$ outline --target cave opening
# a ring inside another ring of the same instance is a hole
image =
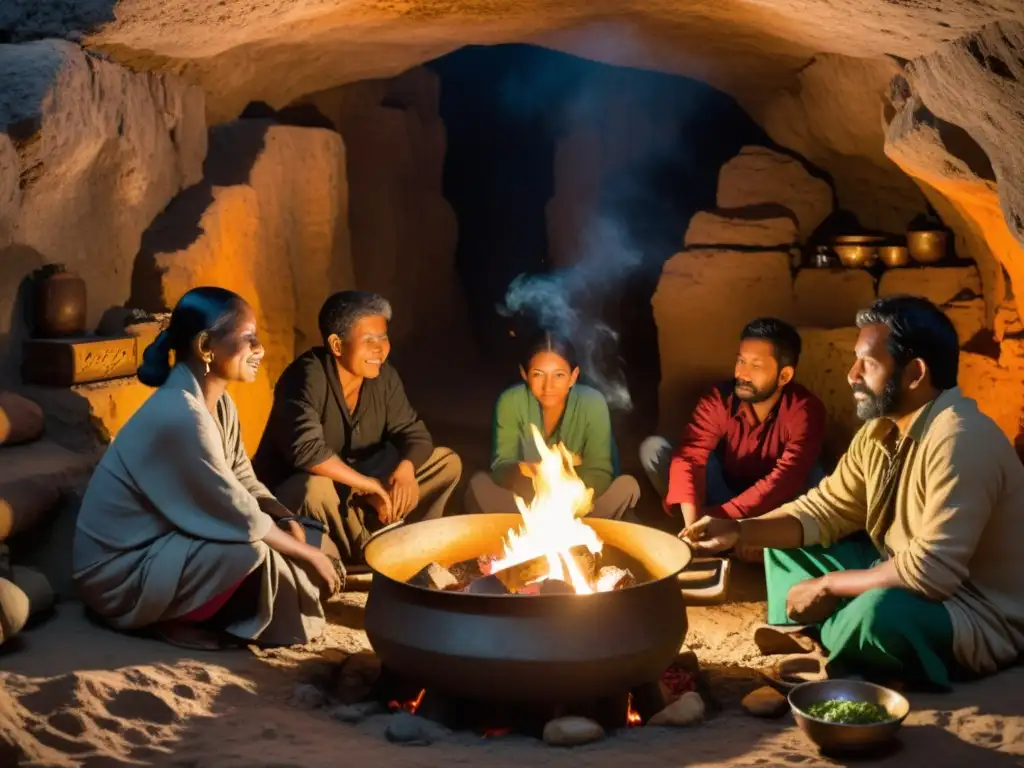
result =
[[[511,334],[538,323],[570,335],[613,406],[656,401],[659,350],[650,301],[665,261],[682,248],[686,226],[695,211],[714,208],[719,168],[744,146],[771,144],[764,133],[732,98],[697,80],[650,71],[612,66],[527,44],[465,47],[427,64],[440,80],[440,112],[447,136],[443,190],[459,221],[455,263],[475,341],[485,354],[508,369],[515,346]]]

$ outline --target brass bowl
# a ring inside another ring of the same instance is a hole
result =
[[[948,237],[946,232],[941,230],[929,230],[927,231],[916,231],[907,233],[907,244],[910,257],[916,262],[922,264],[929,264],[941,261],[945,255]]]
[[[837,244],[832,247],[843,266],[850,268],[863,268],[870,267],[876,260],[878,256],[878,246],[874,244]]]
[[[798,686],[791,691],[788,698],[794,718],[804,734],[824,752],[846,752],[865,751],[882,747],[893,740],[910,710],[910,705],[906,698],[894,690],[862,681],[834,679],[806,683]],[[805,710],[812,705],[834,699],[869,702],[882,708],[891,715],[891,719],[878,723],[860,725],[832,723],[811,717]]]
[[[892,268],[906,266],[910,261],[908,248],[905,246],[891,245],[879,246],[879,260],[887,267]]]
[[[885,239],[880,236],[876,235],[842,235],[834,238],[834,243],[840,245],[871,244],[880,244]]]

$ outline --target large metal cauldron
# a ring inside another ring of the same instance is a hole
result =
[[[365,557],[374,574],[366,608],[366,632],[383,665],[430,690],[471,699],[516,702],[574,702],[621,694],[639,684],[655,681],[675,659],[688,628],[684,595],[675,577],[691,561],[690,547],[672,535],[632,523],[586,518],[605,544],[636,560],[650,573],[651,580],[623,590],[586,595],[493,596],[437,591],[404,583],[432,561],[447,565],[502,550],[504,534],[522,523],[518,514],[483,514],[442,518],[384,532],[366,546]]]

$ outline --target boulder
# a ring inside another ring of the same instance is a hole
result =
[[[791,212],[797,221],[800,241],[805,241],[833,210],[833,190],[827,182],[811,175],[799,160],[764,147],[748,146],[722,167],[719,177],[716,205],[720,208],[738,208],[757,205],[776,204],[783,206]]]
[[[460,298],[454,264],[458,225],[453,207],[444,195],[443,180],[447,133],[439,111],[440,85],[437,73],[420,66],[392,79],[362,81],[303,97],[299,103],[314,105],[342,136],[345,147],[339,158],[338,177],[347,180],[347,225],[350,230],[353,277],[360,289],[378,292],[391,301],[394,313],[388,332],[397,346],[409,338],[428,342],[444,334],[459,317]]]
[[[761,212],[760,208],[748,208],[732,211],[701,211],[694,215],[685,234],[684,244],[686,248],[714,246],[743,246],[779,250],[797,242],[798,238],[795,218],[778,211]]]
[[[951,302],[955,299],[962,300],[982,295],[982,288],[978,269],[972,265],[967,267],[911,267],[888,270],[883,274],[878,287],[878,297],[885,297],[906,294],[922,296],[941,306]]]
[[[15,309],[19,284],[36,268],[47,262],[60,262],[87,280],[89,326],[93,328],[107,308],[124,303],[130,293],[134,260],[145,228],[180,190],[199,181],[207,144],[203,92],[171,75],[139,74],[88,54],[76,45],[54,39],[0,47],[0,199],[0,285],[0,337],[9,334],[9,350],[0,349],[0,367],[10,380],[16,370],[17,344],[26,332]]]
[[[1024,411],[1024,380],[1019,369],[1003,367],[999,361],[988,356],[962,350],[960,357],[959,385],[963,393],[977,401],[980,409],[992,418],[1011,441],[1015,441],[1021,432],[1021,416]]]
[[[828,172],[834,186],[839,207],[854,214],[863,228],[901,234],[916,216],[926,211],[926,200],[918,186],[884,152],[885,127],[880,117],[890,81],[900,72],[901,66],[890,57],[869,57],[818,53],[797,72],[795,86],[779,90],[752,112],[774,141]]]
[[[890,90],[890,104],[886,110],[887,125],[885,147],[886,154],[916,181],[945,224],[955,232],[955,252],[974,260],[979,270],[986,300],[987,315],[990,319],[1005,295],[1005,273],[1015,284],[1024,284],[1024,245],[1010,226],[1001,206],[1001,189],[1009,184],[997,185],[995,170],[987,152],[969,132],[957,125],[942,119],[930,110],[931,100],[926,101],[907,78],[896,77]],[[960,99],[960,95],[954,92],[945,94],[944,98]],[[1011,177],[1004,175],[1002,179],[1007,182]]]
[[[846,449],[851,438],[861,424],[856,415],[855,405],[846,375],[854,361],[854,349],[859,332],[855,327],[828,329],[800,327],[802,350],[797,380],[820,398],[826,407],[826,430],[823,450],[827,466],[835,461]]]
[[[803,326],[822,328],[838,328],[853,326],[857,311],[870,305],[876,298],[874,277],[865,270],[805,268],[798,271],[794,283],[796,322]]]
[[[256,382],[229,389],[238,406],[244,442],[251,454],[257,447],[272,403],[272,387],[286,366],[300,353],[321,341],[316,321],[322,303],[333,291],[354,287],[347,226],[347,191],[344,175],[344,147],[338,134],[327,129],[283,126],[260,120],[241,120],[211,130],[209,158],[204,167],[204,180],[176,198],[146,232],[138,260],[131,305],[153,312],[172,307],[185,292],[198,285],[217,285],[235,291],[248,301],[256,314],[258,333],[267,351]]]
[[[661,380],[659,393],[661,428],[673,435],[678,431],[698,398],[708,386],[731,376],[740,333],[749,321],[759,316],[772,316],[791,321],[795,313],[788,253],[779,251],[751,253],[722,250],[694,250],[676,254],[665,265],[652,301],[661,361]]]
[[[986,315],[984,299],[979,295],[973,298],[950,302],[942,306],[943,311],[953,323],[956,329],[960,345],[964,346],[976,338],[979,334],[984,333],[989,339],[993,338],[991,331],[986,327]]]

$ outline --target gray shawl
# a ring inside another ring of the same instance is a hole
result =
[[[273,496],[256,478],[242,443],[236,406],[226,393],[217,404],[215,417],[206,409],[198,382],[187,367],[180,364],[122,428],[100,462],[90,482],[79,513],[73,555],[74,578],[83,601],[117,628],[134,629],[181,616],[199,607],[258,570],[262,587],[257,611],[227,628],[232,634],[273,644],[305,643],[321,634],[325,623],[318,589],[301,566],[270,549],[262,540],[275,522],[260,507],[258,499]]]

